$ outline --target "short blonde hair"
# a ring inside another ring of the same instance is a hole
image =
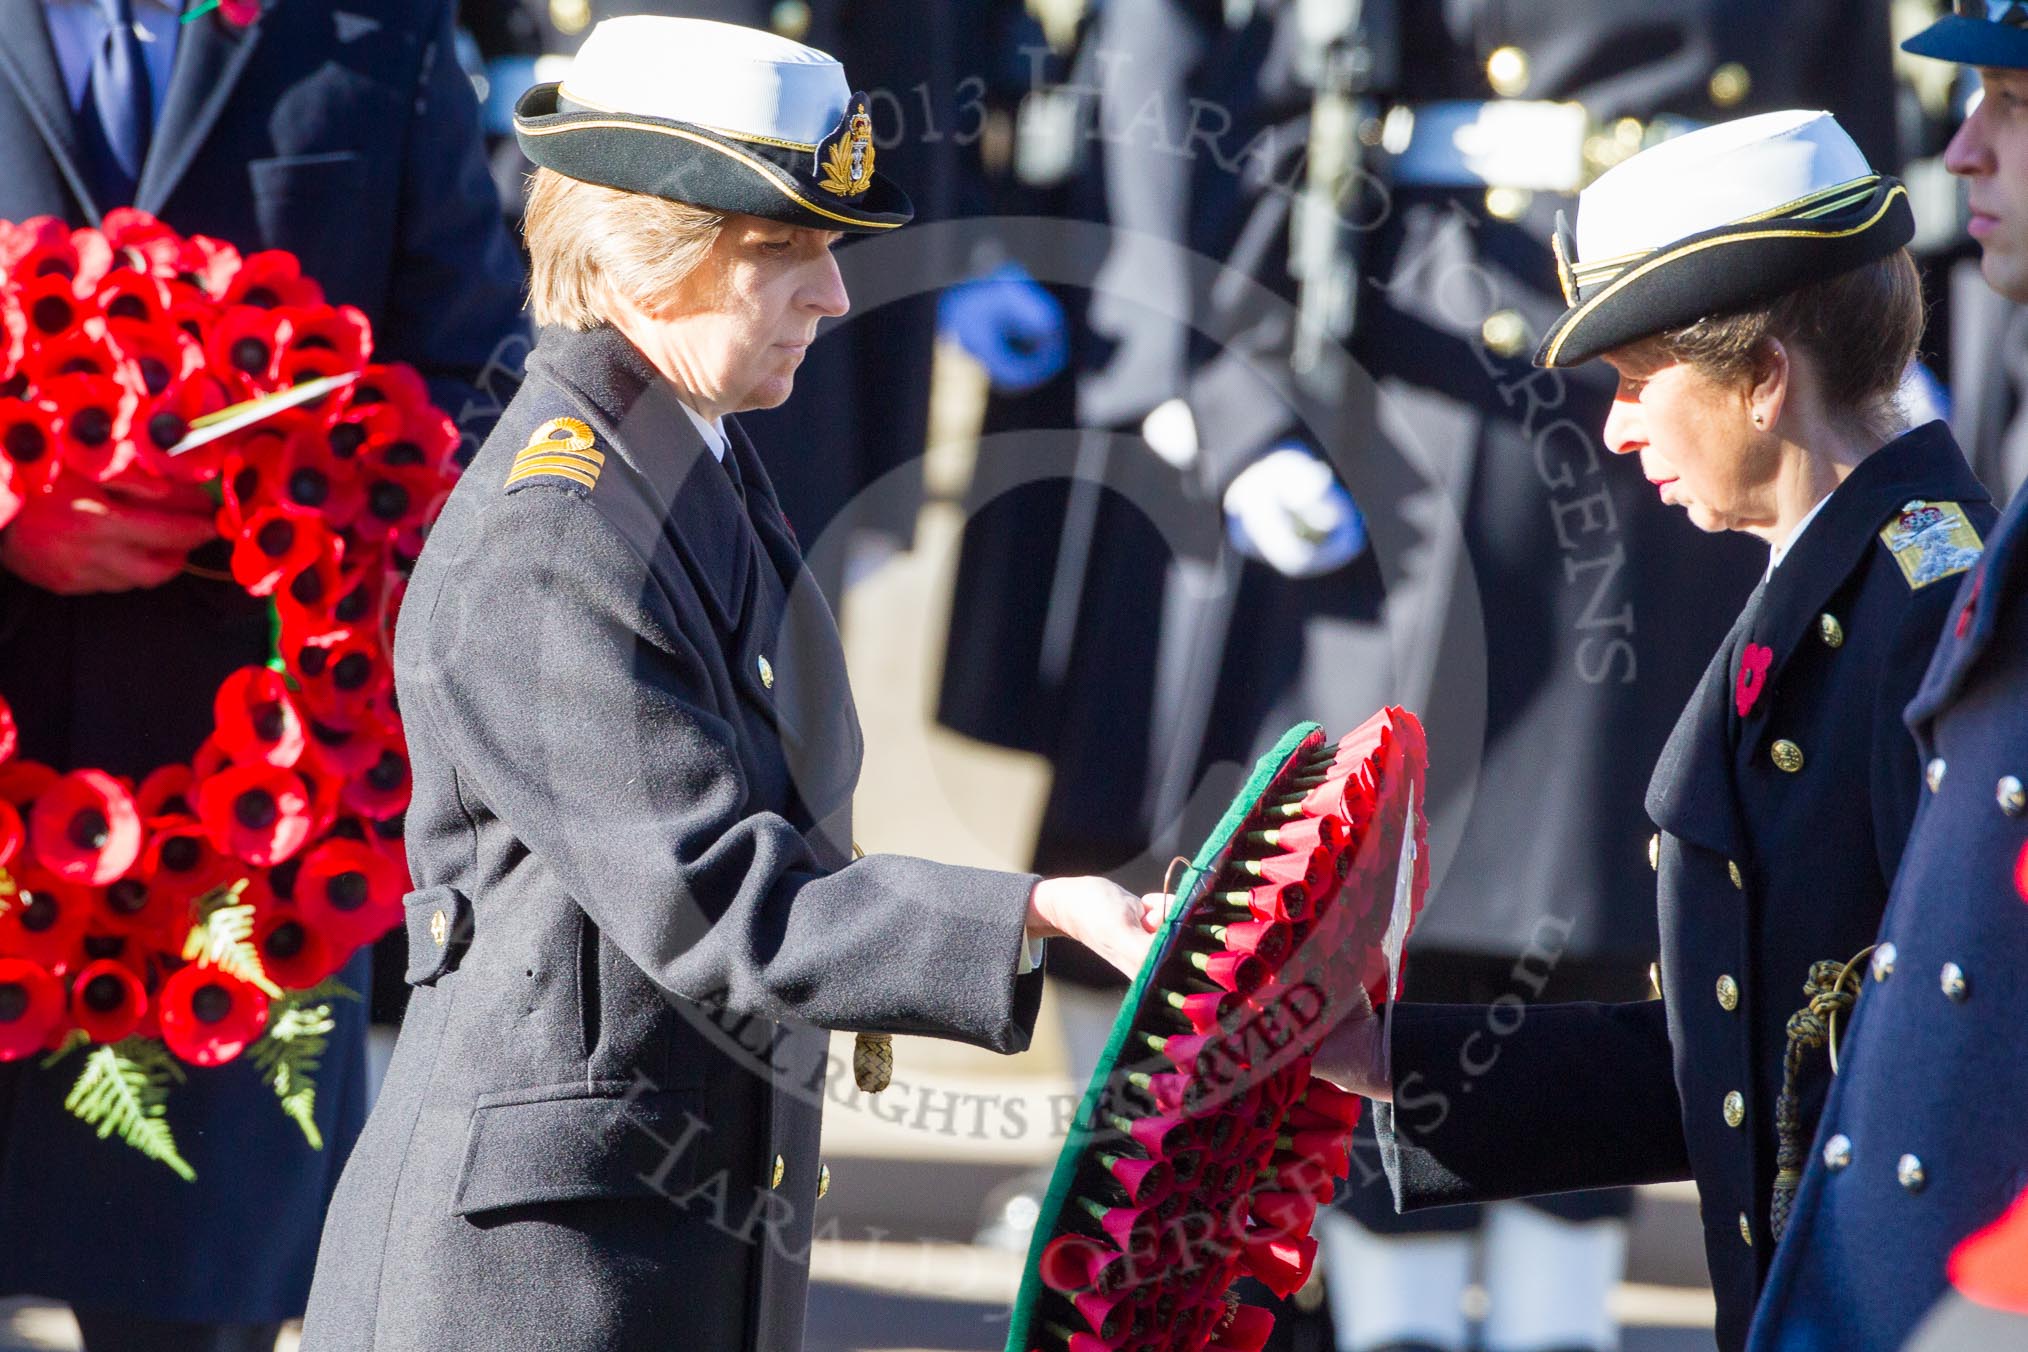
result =
[[[533,173],[523,227],[530,254],[530,300],[536,323],[583,331],[607,323],[612,300],[622,298],[651,313],[665,306],[685,278],[705,260],[727,218],[725,213],[576,180],[545,167]]]

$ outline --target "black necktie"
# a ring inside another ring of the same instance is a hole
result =
[[[146,154],[152,123],[152,95],[142,45],[136,33],[132,0],[96,0],[104,26],[91,66],[80,119],[94,167],[95,187],[102,210],[131,203]]]

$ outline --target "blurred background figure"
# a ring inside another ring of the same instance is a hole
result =
[[[358,306],[372,323],[377,357],[413,364],[474,447],[491,416],[474,386],[504,347],[525,346],[518,265],[486,177],[474,96],[456,66],[449,0],[263,3],[250,18],[155,0],[12,0],[0,9],[0,220],[50,214],[81,226],[124,204],[144,209],[181,233],[217,236],[244,252],[289,249],[332,303]],[[174,1104],[176,1134],[200,1180],[193,1184],[84,1126],[63,1107],[76,1070],[24,1060],[0,1066],[0,1297],[26,1293],[70,1302],[89,1352],[265,1352],[283,1321],[302,1312],[325,1206],[366,1110],[365,1004],[342,1000],[319,1074],[316,1117],[325,1148],[311,1149],[247,1059],[189,1078]],[[135,776],[190,755],[211,730],[212,696],[226,673],[269,656],[269,609],[221,571],[210,497],[193,488],[187,497],[111,506],[92,530],[39,526],[25,509],[0,542],[0,686],[19,721],[22,753],[66,770],[83,765]],[[179,572],[109,576],[113,563],[169,543],[197,550]],[[348,987],[368,989],[364,954],[338,973]]]
[[[1763,564],[1756,551],[1705,544],[1694,569],[1680,560],[1690,531],[1637,482],[1602,476],[1596,433],[1612,391],[1608,376],[1535,372],[1527,362],[1541,325],[1561,310],[1547,240],[1576,187],[1646,144],[1708,121],[1786,106],[1831,108],[1878,163],[1898,163],[1887,7],[1790,3],[1751,15],[1733,3],[1610,6],[1109,0],[1091,10],[1063,85],[1027,95],[1069,128],[1065,186],[1035,196],[1038,210],[1112,227],[1095,262],[1070,241],[1029,270],[1085,283],[1052,287],[1070,314],[1069,370],[1039,385],[1014,363],[994,381],[958,575],[938,716],[972,737],[1049,756],[1055,774],[1035,850],[1036,867],[1106,871],[1148,887],[1206,831],[1253,757],[1294,720],[1349,726],[1386,701],[1420,709],[1433,725],[1430,815],[1439,850],[1433,904],[1411,952],[1408,995],[1433,1000],[1639,999],[1656,946],[1643,790],[1672,719]],[[1341,1212],[1322,1222],[1336,1342],[1346,1352],[1468,1344],[1462,1297],[1476,1279],[1488,1299],[1481,1341],[1498,1352],[1604,1348],[1617,1341],[1604,1301],[1622,1275],[1627,1198],[1612,1193],[1397,1218],[1369,1144]],[[1067,998],[1073,1070],[1088,1071],[1112,1005]]]

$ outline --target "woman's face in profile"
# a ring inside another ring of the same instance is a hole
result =
[[[1643,473],[1666,504],[1682,507],[1698,529],[1711,532],[1768,524],[1776,518],[1772,489],[1776,467],[1775,442],[1753,426],[1747,389],[1716,382],[1691,365],[1661,354],[1652,343],[1642,342],[1613,351],[1602,358],[1619,374],[1618,388],[1603,431],[1606,447],[1616,455],[1638,455]]]
[[[673,302],[653,322],[655,343],[682,377],[682,385],[717,414],[778,406],[789,397],[795,374],[822,317],[844,315],[850,304],[831,249],[843,235],[782,224],[749,215],[729,216],[705,260],[683,281]]]

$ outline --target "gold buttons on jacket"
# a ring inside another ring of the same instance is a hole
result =
[[[1511,358],[1519,355],[1527,346],[1527,326],[1519,313],[1511,309],[1501,309],[1487,316],[1482,325],[1481,336],[1486,347],[1497,356]]]
[[[1841,624],[1835,616],[1827,612],[1820,615],[1818,621],[1819,636],[1825,645],[1834,649],[1841,647],[1845,637]]]
[[[1931,793],[1939,792],[1947,771],[1947,765],[1943,757],[1934,757],[1927,764],[1924,777],[1925,783]]]
[[[1530,74],[1527,56],[1519,47],[1503,46],[1491,52],[1486,65],[1487,80],[1493,91],[1503,97],[1517,97],[1526,91]]]
[[[1660,833],[1654,833],[1648,843],[1647,855],[1652,871],[1658,871],[1659,867],[1660,843]]]
[[[1728,1127],[1737,1128],[1741,1126],[1745,1117],[1745,1105],[1743,1095],[1736,1090],[1727,1093],[1723,1101],[1723,1115]]]
[[[1999,780],[1996,787],[1996,799],[2002,812],[2009,816],[2019,816],[2028,806],[2028,793],[2024,793],[2024,787],[2020,778],[2008,774]]]
[[[775,1158],[772,1167],[771,1180],[769,1185],[771,1189],[778,1189],[784,1180],[786,1172],[786,1162],[784,1157],[778,1154]]]
[[[774,670],[767,657],[763,654],[757,657],[757,670],[764,687],[771,690],[775,682]]]
[[[1852,1143],[1849,1137],[1839,1132],[1826,1141],[1822,1154],[1823,1160],[1827,1169],[1834,1172],[1841,1171],[1851,1163],[1852,1155]]]
[[[1736,861],[1728,860],[1727,865],[1728,876],[1736,890],[1743,890],[1743,875]]]
[[[1743,1211],[1739,1214],[1738,1221],[1739,1231],[1743,1241],[1748,1247],[1752,1247],[1753,1241],[1751,1223],[1747,1214]]]
[[[1892,975],[1898,954],[1896,946],[1891,942],[1882,942],[1876,947],[1871,962],[1871,972],[1875,982],[1884,982]]]
[[[1896,1174],[1897,1180],[1903,1188],[1912,1193],[1920,1192],[1926,1185],[1927,1180],[1925,1167],[1917,1156],[1910,1154],[1903,1154],[1898,1161]]]
[[[1941,969],[1940,980],[1940,988],[1947,998],[1956,1003],[1962,1003],[1969,997],[1969,984],[1968,979],[1962,968],[1956,962],[1946,962]]]
[[[440,948],[446,946],[448,934],[448,915],[442,908],[438,908],[432,914],[429,925],[429,933],[433,942]]]
[[[1788,773],[1795,773],[1800,771],[1804,763],[1803,753],[1798,744],[1788,739],[1779,739],[1772,745],[1771,754],[1774,764],[1781,770]]]
[[[1716,982],[1716,995],[1719,1005],[1727,1012],[1735,1011],[1738,1007],[1740,995],[1738,984],[1731,975],[1721,975]]]
[[[828,1192],[831,1179],[831,1172],[827,1164],[821,1164],[818,1177],[817,1198],[821,1200]]]
[[[1708,80],[1708,93],[1713,104],[1720,108],[1731,108],[1745,100],[1751,92],[1752,82],[1750,74],[1744,65],[1737,62],[1728,62],[1717,68]]]

